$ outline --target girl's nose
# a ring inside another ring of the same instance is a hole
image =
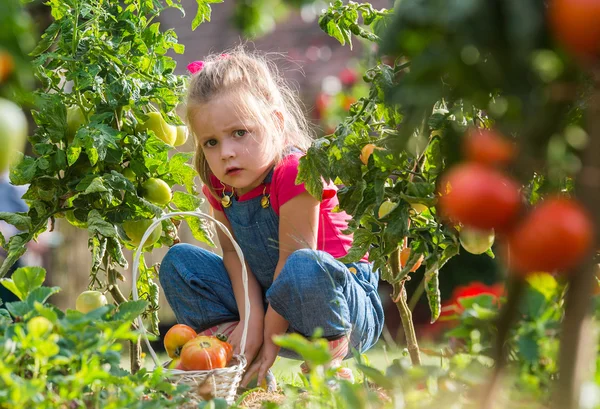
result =
[[[235,156],[235,152],[233,144],[225,142],[221,142],[221,158],[225,160],[231,158]]]

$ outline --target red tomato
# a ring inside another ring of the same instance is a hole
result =
[[[405,265],[406,267],[407,261],[410,259],[411,249],[407,247],[403,249],[402,249],[400,253],[400,265],[403,269]],[[415,272],[421,265],[425,256],[421,255],[415,264],[411,269],[410,272]]]
[[[582,206],[574,200],[562,197],[547,198],[529,214],[510,234],[508,238],[508,246],[509,250],[508,259],[512,267],[518,272],[525,273],[540,271],[547,272],[559,271],[566,272],[579,263],[589,250],[593,240],[593,224],[588,214]]]
[[[496,131],[492,130],[472,128],[467,132],[463,146],[464,155],[468,160],[491,166],[505,164],[511,161],[515,154],[515,145],[506,139]]]
[[[227,342],[221,340],[215,336],[199,336],[187,342],[184,346],[181,352],[181,365],[184,370],[206,370],[218,368],[224,368],[233,356],[233,347]]]
[[[455,222],[459,222],[465,225],[480,229],[495,229],[500,232],[510,226],[517,216],[521,205],[521,200],[518,184],[498,171],[476,163],[464,163],[453,167],[443,176],[440,186],[440,197],[438,203],[442,216]]]
[[[548,14],[550,27],[557,40],[561,43],[574,55],[585,60],[597,60],[600,56],[600,1],[596,0],[551,0],[549,4]]]
[[[180,356],[181,349],[187,342],[196,337],[196,332],[190,327],[186,325],[182,324],[177,324],[170,328],[165,336],[164,341],[164,346],[167,353],[170,358],[174,359]]]

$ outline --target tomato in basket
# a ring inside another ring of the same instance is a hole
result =
[[[233,357],[233,347],[220,336],[207,336],[201,335],[187,342],[183,347],[181,351],[181,367],[185,370],[207,370],[225,367]]]
[[[182,324],[176,324],[169,329],[165,336],[164,341],[164,346],[167,353],[170,358],[174,359],[179,357],[181,350],[186,343],[197,336],[196,332],[190,327],[186,325]]]

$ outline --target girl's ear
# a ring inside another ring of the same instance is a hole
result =
[[[279,130],[282,132],[285,126],[285,122],[283,113],[280,110],[276,109],[272,111],[274,112],[273,113],[275,121],[274,121],[276,126],[278,126]]]

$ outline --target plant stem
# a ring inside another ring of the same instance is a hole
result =
[[[594,235],[595,239],[593,249],[583,263],[571,272],[566,299],[559,355],[560,377],[554,393],[554,407],[562,409],[574,409],[579,407],[580,394],[582,382],[589,376],[589,362],[593,362],[595,358],[594,351],[595,340],[590,336],[592,323],[592,291],[597,286],[595,282],[594,254],[600,235],[600,212],[596,211],[600,200],[600,162],[600,67],[596,67],[592,72],[594,87],[591,97],[587,104],[587,109],[589,142],[582,154],[582,169],[577,179],[575,188],[576,196],[587,210],[591,217],[595,227]]]
[[[108,256],[105,261],[105,265],[108,279],[108,289],[116,303],[119,305],[127,301],[117,284],[117,270],[110,266],[109,260]],[[129,342],[130,350],[130,362],[131,372],[134,374],[139,371],[142,366],[141,351],[141,337],[138,337],[135,342],[131,341]],[[132,323],[132,328],[137,329],[136,323]],[[136,285],[136,283],[132,283],[132,285]]]
[[[407,296],[404,284],[405,280],[393,284],[394,291],[392,296],[400,315],[408,349],[411,359],[412,365],[421,365],[420,353],[412,319],[412,314],[407,303]],[[398,276],[400,269],[400,246],[394,250],[390,256],[390,267],[394,276]]]
[[[394,285],[394,292],[397,308],[399,312],[404,330],[406,341],[408,351],[413,365],[417,366],[421,365],[421,361],[419,348],[414,328],[414,324],[412,320],[412,314],[407,303],[407,296],[403,281]]]

